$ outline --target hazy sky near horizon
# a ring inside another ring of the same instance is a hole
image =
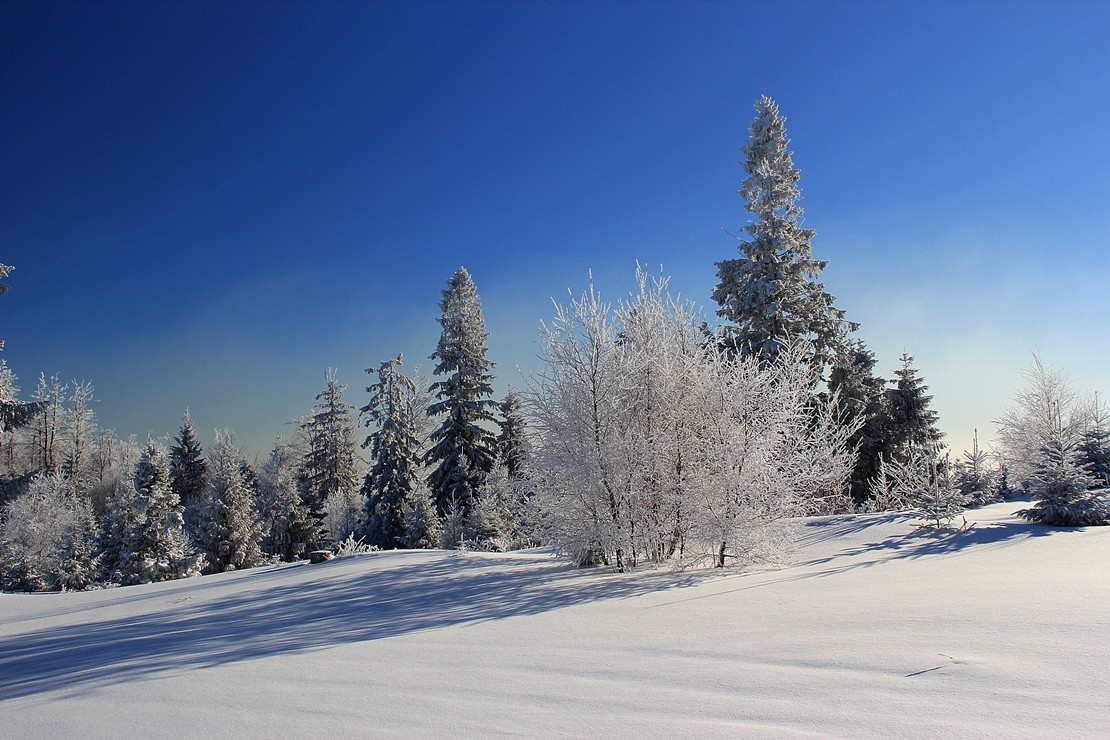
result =
[[[312,406],[327,367],[335,367],[353,405],[365,404],[366,369],[400,352],[428,369],[437,338],[439,293],[455,268],[467,266],[482,298],[500,393],[535,368],[537,325],[552,315],[551,300],[585,288],[591,268],[601,292],[614,300],[630,290],[636,261],[672,276],[671,287],[714,313],[715,262],[736,256],[735,234],[745,224],[738,161],[759,94],[775,97],[787,121],[815,257],[829,261],[823,280],[890,377],[903,350],[915,356],[953,448],[969,447],[973,427],[987,438],[1036,350],[1089,390],[1110,391],[1107,291],[1110,286],[1110,3],[1100,2],[95,2],[9,2],[0,5],[0,261],[16,266],[0,304],[3,355],[29,396],[40,372],[93,382],[100,423],[124,434],[174,435],[186,406],[206,441],[214,428],[231,428],[251,453],[261,454]]]

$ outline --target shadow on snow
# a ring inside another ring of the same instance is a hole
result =
[[[561,562],[512,557],[443,556],[433,560],[421,555],[404,562],[405,555],[381,554],[394,562],[378,568],[377,556],[364,556],[366,570],[352,570],[350,559],[312,566],[313,580],[288,583],[289,567],[235,574],[244,580],[235,591],[201,581],[191,588],[137,594],[146,614],[50,627],[0,638],[0,700],[59,690],[77,691],[148,676],[405,635],[421,631],[546,612],[564,607],[693,585],[702,575],[667,572],[638,573],[631,576],[576,570]],[[194,597],[204,601],[189,606]],[[159,595],[162,603],[149,602]]]

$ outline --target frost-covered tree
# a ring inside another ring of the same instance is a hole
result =
[[[977,428],[974,432],[972,449],[965,452],[956,476],[956,485],[960,490],[969,506],[980,506],[996,500],[997,490],[995,478],[990,468],[988,454],[979,446]]]
[[[99,564],[96,542],[96,523],[87,498],[76,491],[68,479],[56,473],[36,476],[31,482],[26,493],[4,507],[0,515],[0,589],[30,591],[86,588],[94,582]]]
[[[812,349],[811,360],[820,373],[842,349],[847,333],[858,328],[845,320],[843,311],[833,307],[834,299],[818,280],[827,263],[812,258],[811,241],[815,231],[803,227],[798,184],[800,174],[793,164],[783,116],[774,100],[763,95],[755,104],[757,115],[749,127],[750,136],[743,150],[745,158],[741,164],[746,175],[738,191],[753,218],[744,228],[745,236],[739,239],[740,258],[718,261],[718,283],[711,297],[720,306],[716,313],[727,322],[722,328],[725,346],[743,355],[755,354],[772,363],[786,346],[805,340]]]
[[[134,486],[136,493],[134,500],[138,516],[137,526],[132,534],[136,571],[132,574],[133,582],[156,582],[200,575],[202,558],[196,551],[185,530],[184,509],[178,496],[171,487],[169,461],[161,446],[149,440],[135,469]]]
[[[1110,415],[1096,392],[1091,405],[1088,423],[1078,447],[1080,455],[1086,470],[1093,478],[1095,487],[1110,488]]]
[[[257,502],[262,533],[261,549],[266,553],[289,563],[303,556],[313,543],[317,533],[316,523],[310,518],[308,508],[302,500],[297,485],[297,470],[300,460],[292,445],[278,441],[261,467],[258,476],[258,493]]]
[[[320,536],[342,539],[353,530],[358,520],[362,506],[357,497],[359,489],[354,437],[353,407],[343,399],[347,386],[339,383],[334,368],[325,372],[326,388],[316,396],[317,402],[310,415],[300,421],[305,450],[300,473],[301,496],[308,506],[310,516],[320,523]],[[316,541],[313,546],[321,546],[323,541]]]
[[[369,368],[366,372],[377,375],[377,382],[366,388],[371,398],[360,411],[366,425],[376,428],[361,445],[371,453],[371,467],[366,476],[362,491],[365,501],[365,536],[367,543],[387,550],[403,545],[406,533],[405,512],[410,495],[421,484],[418,478],[420,442],[415,435],[415,418],[419,410],[413,406],[418,391],[414,381],[399,370],[404,356],[399,355],[393,359],[382,362],[378,369]]]
[[[784,518],[839,505],[853,457],[845,442],[855,429],[841,424],[834,399],[814,400],[810,392],[815,382],[808,346],[790,346],[774,364],[725,352],[714,342],[704,342],[700,318],[690,305],[669,298],[665,279],[650,280],[640,271],[638,292],[614,309],[592,288],[568,306],[557,306],[555,319],[541,328],[541,357],[546,363],[531,385],[528,401],[537,436],[535,461],[527,472],[542,512],[546,539],[582,563],[607,563],[624,570],[642,560],[709,558],[719,566],[731,559],[747,563],[781,549]]]
[[[884,451],[888,459],[902,463],[914,458],[928,457],[939,450],[943,433],[937,428],[938,414],[929,407],[933,396],[927,394],[928,388],[913,365],[913,357],[905,353],[901,357],[901,368],[895,371],[894,385],[886,390],[887,416],[884,431],[885,440]]]
[[[251,491],[244,479],[240,453],[228,431],[217,431],[210,458],[211,471],[206,494],[208,513],[200,540],[209,561],[209,572],[219,572],[254,567],[263,562],[260,546],[262,534]]]
[[[1027,382],[1025,387],[1018,390],[1012,403],[995,422],[997,429],[996,439],[1003,460],[1013,481],[1028,490],[1036,487],[1043,455],[1063,440],[1071,444],[1081,436],[1087,425],[1088,413],[1070,379],[1062,370],[1045,364],[1039,355],[1034,354],[1032,366],[1022,374]]]
[[[424,486],[419,486],[409,496],[406,503],[404,514],[405,531],[402,542],[403,547],[410,549],[426,549],[439,547],[443,537],[443,525],[437,514],[429,489]]]
[[[169,451],[169,471],[171,487],[184,509],[186,521],[190,532],[197,533],[205,502],[203,495],[208,483],[208,469],[201,443],[196,433],[189,411],[185,409],[179,433]]]
[[[62,471],[72,481],[78,490],[85,492],[94,478],[92,448],[97,429],[94,412],[91,407],[93,400],[93,388],[91,383],[73,380],[69,406],[62,428],[66,450],[62,465]]]
[[[38,401],[24,402],[17,400],[20,390],[16,376],[4,360],[0,360],[0,436],[0,452],[6,471],[9,475],[15,474],[18,468],[16,456],[17,438],[17,431],[31,424],[35,417],[45,409],[44,405]]]
[[[424,463],[434,468],[427,479],[439,517],[445,518],[453,506],[455,517],[468,518],[478,491],[494,463],[496,440],[490,430],[495,422],[493,410],[498,406],[492,398],[493,363],[486,358],[488,337],[476,287],[465,268],[460,267],[448,281],[439,304],[442,314],[438,321],[442,328],[440,340],[431,358],[438,361],[433,373],[443,378],[430,386],[437,400],[428,407],[427,415],[443,419],[430,436],[431,446],[425,454]]]
[[[531,444],[527,435],[524,405],[519,393],[510,388],[499,406],[500,415],[497,421],[501,431],[497,438],[497,458],[510,480],[520,478],[531,454]]]
[[[876,363],[875,355],[859,339],[848,344],[845,354],[841,356],[831,369],[828,380],[828,391],[838,397],[839,405],[845,423],[859,428],[849,440],[849,446],[857,450],[856,462],[850,479],[849,490],[855,502],[861,505],[868,497],[872,480],[879,472],[882,456],[887,444],[886,431],[887,410],[884,379],[873,374]]]
[[[1110,502],[1105,489],[1096,488],[1096,480],[1088,473],[1079,450],[1079,439],[1074,430],[1061,426],[1055,431],[1055,437],[1044,444],[1040,452],[1029,483],[1035,504],[1017,513],[1028,520],[1054,526],[1077,526],[1110,525]]]
[[[65,402],[68,386],[62,383],[57,373],[47,380],[45,374],[41,374],[34,395],[34,401],[41,409],[32,428],[32,464],[34,469],[49,472],[57,471],[61,458],[59,451],[59,437],[66,414]]]

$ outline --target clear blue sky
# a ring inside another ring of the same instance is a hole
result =
[[[960,450],[1003,409],[1035,349],[1090,390],[1110,391],[1107,309],[1110,279],[1110,2],[444,2],[156,2],[8,2],[0,3],[0,262],[17,266],[0,306],[4,355],[28,396],[40,371],[94,382],[100,423],[124,434],[175,434],[186,405],[206,440],[214,427],[230,427],[251,452],[263,454],[290,418],[309,411],[328,366],[336,367],[354,405],[365,403],[366,368],[400,352],[427,367],[438,336],[437,303],[446,280],[460,264],[470,269],[482,297],[501,391],[535,365],[537,325],[551,315],[550,298],[584,288],[591,267],[603,292],[616,298],[629,288],[636,259],[672,275],[672,286],[711,311],[716,261],[736,256],[733,234],[747,221],[737,191],[741,148],[759,94],[774,96],[787,118],[815,255],[830,262],[823,278],[890,376],[903,349],[916,356],[951,444]]]

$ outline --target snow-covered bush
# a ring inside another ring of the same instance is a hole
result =
[[[840,505],[854,455],[845,444],[855,427],[842,425],[836,415],[836,399],[818,400],[811,394],[816,382],[808,346],[787,346],[773,364],[723,351],[690,305],[670,298],[665,279],[652,280],[640,269],[637,293],[614,308],[602,300],[593,286],[567,306],[557,305],[555,319],[541,329],[541,355],[546,367],[534,378],[527,396],[536,435],[536,453],[526,482],[535,492],[546,540],[582,563],[607,563],[624,570],[641,560],[694,559],[709,557],[719,566],[729,559],[747,562],[767,556],[782,546],[777,531],[784,518]]]
[[[96,525],[87,497],[76,492],[69,480],[58,474],[35,476],[24,494],[4,507],[0,516],[0,589],[29,591],[86,588],[94,582],[99,562],[96,551]]]

